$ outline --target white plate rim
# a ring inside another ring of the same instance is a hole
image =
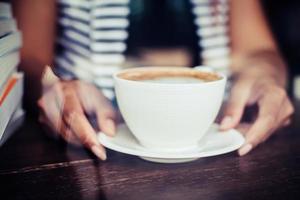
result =
[[[191,153],[182,154],[179,152],[177,152],[173,154],[169,153],[165,153],[159,154],[157,152],[147,151],[149,152],[144,151],[140,151],[133,149],[126,148],[122,146],[116,145],[116,144],[109,141],[110,139],[108,135],[107,137],[104,133],[100,132],[98,133],[98,137],[101,144],[107,148],[115,151],[131,155],[142,157],[158,158],[165,159],[179,159],[198,158],[209,157],[228,153],[233,151],[239,148],[243,145],[245,140],[241,133],[235,129],[231,129],[225,132],[227,133],[221,133],[223,134],[229,134],[234,135],[235,139],[234,138],[235,143],[233,145],[223,148],[210,151],[202,152],[201,151],[196,153],[195,152]],[[124,124],[119,125],[120,126]]]

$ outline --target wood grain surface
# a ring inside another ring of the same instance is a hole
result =
[[[0,199],[72,199],[143,200],[177,200],[181,199],[188,200],[211,199],[300,199],[300,102],[295,103],[297,108],[293,123],[288,127],[279,131],[269,140],[245,157],[239,157],[235,152],[215,157],[203,158],[193,162],[180,164],[158,164],[145,161],[135,157],[112,151],[108,151],[108,160],[104,162],[98,160],[84,148],[75,148],[62,142],[51,139],[44,134],[42,129],[36,121],[28,116],[23,126],[0,150]]]

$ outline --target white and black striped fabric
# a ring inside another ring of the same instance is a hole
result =
[[[211,66],[215,68],[215,70],[220,72],[227,73],[230,62],[230,39],[228,33],[229,9],[228,0],[190,0],[194,6],[192,11],[195,16],[195,23],[198,28],[197,30],[197,34],[199,38],[199,45],[203,51],[199,52],[202,59],[203,65]]]
[[[59,48],[56,57],[56,71],[62,78],[66,79],[77,78],[92,82],[102,89],[104,95],[110,99],[114,98],[112,74],[120,69],[125,60],[126,40],[128,37],[127,29],[129,25],[128,16],[130,12],[129,5],[129,0],[58,0],[59,4],[59,16],[58,20],[60,33],[57,41]],[[230,63],[229,55],[230,53],[228,31],[228,0],[190,0],[192,7],[192,11],[195,16],[195,23],[197,27],[197,34],[199,37],[199,44],[202,50],[199,54],[203,60],[202,64],[214,67],[218,71],[226,72]]]

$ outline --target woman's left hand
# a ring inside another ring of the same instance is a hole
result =
[[[258,106],[258,112],[256,120],[254,122],[245,133],[245,143],[238,151],[239,155],[242,156],[246,154],[259,144],[266,140],[274,131],[289,124],[292,113],[293,114],[294,110],[293,106],[286,93],[284,86],[278,83],[274,77],[270,76],[264,76],[252,70],[253,71],[244,71],[240,74],[238,76],[233,86],[230,98],[224,112],[224,116],[221,122],[220,130],[227,130],[231,128],[237,127],[240,123],[246,107],[255,104]]]

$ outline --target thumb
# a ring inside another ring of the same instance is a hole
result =
[[[46,67],[45,65],[45,69],[43,73],[42,79],[42,83],[44,87],[48,88],[53,85],[57,82],[59,81],[59,79],[54,73],[51,67],[47,65]]]
[[[220,125],[220,130],[227,130],[232,128],[238,125],[242,117],[245,107],[246,106],[251,93],[252,86],[252,82],[251,82],[247,80],[238,80],[233,87],[231,91],[230,97],[225,108],[224,115],[223,113],[223,118]]]

